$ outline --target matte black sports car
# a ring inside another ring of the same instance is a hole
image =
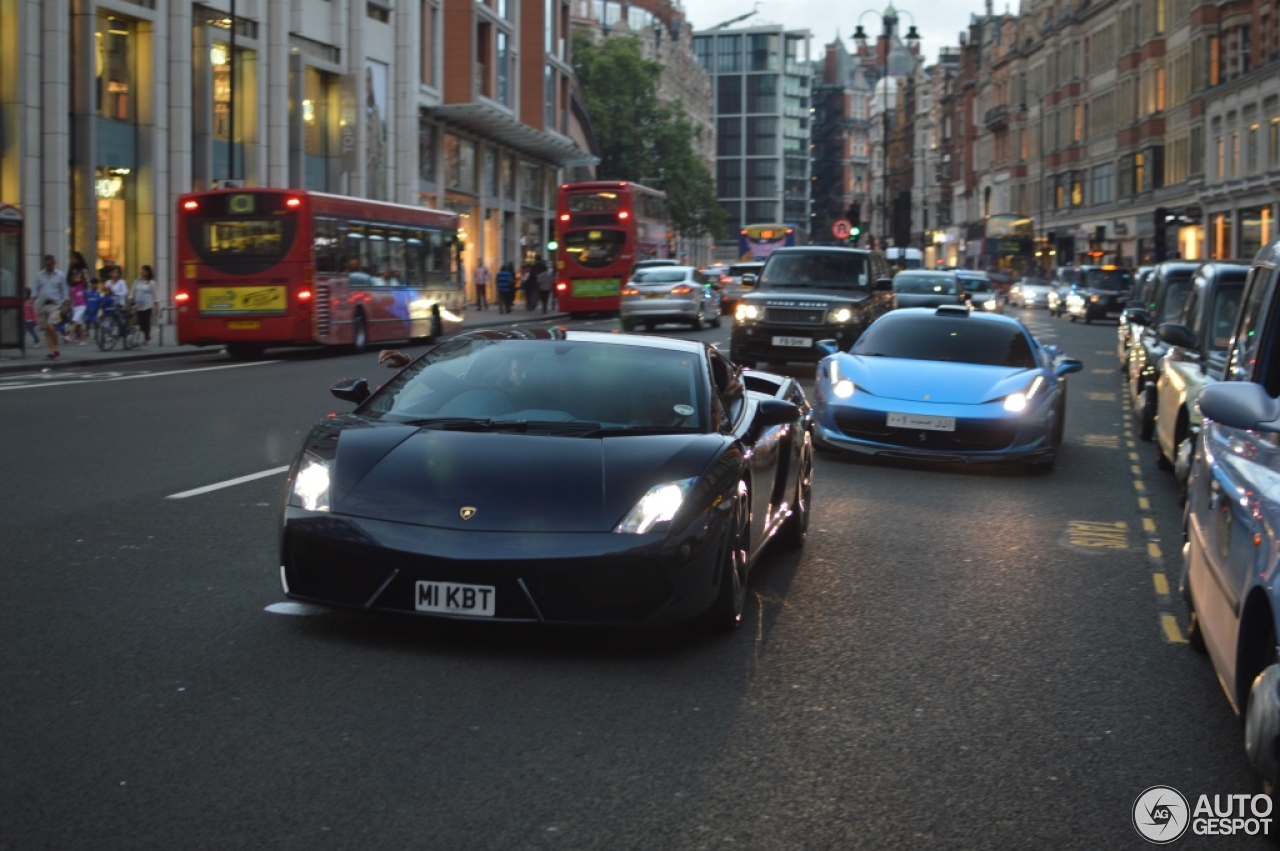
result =
[[[320,421],[309,433],[290,470],[281,541],[281,582],[291,598],[333,606],[460,618],[564,624],[662,625],[701,616],[728,629],[741,621],[749,571],[772,537],[794,548],[803,545],[811,509],[812,447],[808,405],[797,382],[787,377],[741,372],[713,348],[698,341],[558,331],[477,331],[453,338],[430,349],[371,395],[365,379],[347,380],[333,387],[335,396],[360,403],[354,412]]]

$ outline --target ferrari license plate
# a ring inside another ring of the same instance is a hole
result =
[[[956,422],[954,417],[944,417],[898,413],[887,413],[887,425],[891,427],[921,430],[952,432],[956,431]]]
[[[809,348],[813,346],[813,342],[812,338],[802,337],[780,336],[774,336],[772,339],[772,344],[777,347],[800,347]]]
[[[231,320],[227,322],[227,328],[235,330],[255,330],[261,327],[260,321],[256,320]]]
[[[495,616],[495,586],[470,585],[444,582],[418,581],[416,585],[416,593],[415,606],[417,611],[488,617]]]

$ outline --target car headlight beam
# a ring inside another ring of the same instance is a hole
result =
[[[761,314],[759,309],[754,305],[741,303],[736,307],[735,314],[735,319],[739,322],[750,322],[759,319]]]
[[[832,392],[835,397],[842,399],[849,399],[855,394],[856,386],[851,380],[842,376],[837,359],[833,358],[829,361],[828,372],[828,377],[832,385]]]
[[[649,532],[664,531],[681,507],[685,497],[696,479],[690,478],[653,486],[636,504],[614,530],[617,534],[644,534]]]
[[[1025,411],[1028,407],[1032,399],[1046,383],[1043,376],[1037,375],[1029,384],[1025,390],[1007,395],[1004,399],[1003,406],[1006,411],[1017,413]]]
[[[307,511],[330,511],[330,471],[328,462],[311,453],[307,453],[299,466],[292,485],[292,494]]]
[[[852,319],[853,315],[852,311],[846,307],[842,307],[829,312],[828,317],[828,321],[833,323],[840,324],[846,323]]]

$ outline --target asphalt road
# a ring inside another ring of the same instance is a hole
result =
[[[3,509],[0,513],[0,848],[881,849],[1146,848],[1131,823],[1133,802],[1146,787],[1167,783],[1189,797],[1257,791],[1242,754],[1241,732],[1207,662],[1180,643],[1186,618],[1177,599],[1181,513],[1170,476],[1156,470],[1153,447],[1129,435],[1117,371],[1114,324],[1084,326],[1019,311],[1037,332],[1086,364],[1070,381],[1066,447],[1053,474],[872,463],[819,456],[810,544],[801,554],[773,553],[755,574],[745,628],[721,639],[686,630],[642,636],[357,617],[280,604],[275,533],[286,465],[310,422],[342,406],[326,390],[340,376],[382,377],[373,357],[282,351],[269,362],[235,365],[214,354],[93,373],[0,377]],[[1187,836],[1177,848],[1255,848],[1259,839]],[[170,496],[257,473],[260,478],[175,500]],[[727,342],[727,326],[698,336]]]

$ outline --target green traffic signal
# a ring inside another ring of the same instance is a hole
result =
[[[559,245],[558,241],[554,237],[547,242],[546,247],[548,251],[553,252],[559,249]]]

